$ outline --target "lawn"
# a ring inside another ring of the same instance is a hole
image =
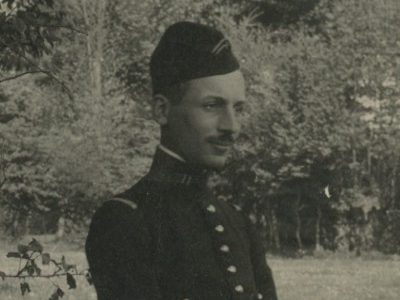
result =
[[[375,260],[355,258],[347,258],[337,259],[333,258],[317,259],[309,258],[292,260],[275,258],[268,261],[273,270],[278,292],[279,300],[339,300],[366,300],[370,299],[379,300],[400,300],[400,260]]]
[[[328,300],[365,300],[369,299],[380,300],[400,300],[400,259],[377,259],[343,258],[339,259],[331,257],[318,259],[309,257],[302,259],[288,259],[272,257],[267,260],[273,270],[280,300],[311,300],[315,299]],[[53,283],[45,279],[28,280],[32,291],[28,296],[22,297],[19,288],[19,282],[15,279],[8,279],[0,282],[0,300],[21,299],[48,300],[55,288]],[[54,280],[54,284],[59,284],[66,293],[62,299],[68,300],[77,299],[81,300],[90,299],[96,300],[95,292],[92,286],[89,286],[84,278],[80,278],[76,281],[79,287],[75,290],[69,290],[64,280]],[[87,265],[82,251],[62,251],[56,248],[52,253],[55,258],[59,259],[64,254],[68,262],[77,264],[79,270],[83,270]],[[15,259],[5,258],[6,251],[0,249],[0,270],[7,273],[15,273],[18,264]],[[42,272],[46,272],[45,267]]]

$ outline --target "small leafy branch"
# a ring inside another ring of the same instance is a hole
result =
[[[43,252],[43,246],[35,239],[34,239],[27,245],[19,244],[16,251],[7,253],[7,258],[19,259],[19,264],[17,274],[7,274],[4,272],[0,271],[0,277],[4,280],[7,278],[16,278],[20,279],[20,289],[23,296],[31,291],[29,283],[25,280],[30,279],[42,278],[50,280],[55,287],[55,290],[48,300],[57,300],[63,297],[65,293],[58,284],[51,280],[53,278],[65,277],[69,289],[75,289],[77,286],[75,278],[77,276],[85,276],[89,284],[93,284],[88,270],[79,272],[75,264],[67,264],[65,256],[62,256],[60,261],[53,259],[49,253]],[[53,269],[52,273],[44,274],[38,264],[39,259],[42,265],[53,265]]]

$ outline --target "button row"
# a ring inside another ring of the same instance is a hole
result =
[[[219,233],[224,233],[225,229],[223,225],[220,224],[216,226],[215,225],[214,230]],[[221,252],[228,253],[230,252],[230,249],[228,245],[224,244],[219,248]],[[234,290],[238,293],[242,293],[244,292],[244,288],[241,284],[234,286]],[[233,274],[237,273],[237,267],[233,265],[229,265],[231,266],[228,266],[227,271]],[[211,204],[206,207],[207,212],[214,213],[216,212],[216,207]],[[235,205],[236,210],[240,211],[240,207],[236,206]],[[259,299],[262,299],[262,295],[261,298],[259,293],[258,298]],[[190,300],[187,298],[183,299],[186,300]]]

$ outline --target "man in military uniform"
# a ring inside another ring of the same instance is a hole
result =
[[[153,110],[155,119],[161,126],[161,141],[148,174],[130,189],[103,204],[94,215],[87,240],[86,251],[90,269],[99,300],[135,299],[152,300],[158,299],[171,300],[189,299],[206,300],[226,300],[277,299],[272,273],[266,262],[261,240],[248,218],[239,209],[214,196],[207,187],[207,176],[210,170],[219,170],[223,168],[231,147],[240,130],[240,116],[245,100],[244,80],[229,42],[220,31],[208,26],[187,22],[179,22],[168,28],[161,39],[152,56],[150,64],[153,89]]]

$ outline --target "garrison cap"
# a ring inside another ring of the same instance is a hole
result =
[[[222,32],[212,27],[206,25],[184,21],[176,23],[167,28],[151,57],[150,64],[150,70],[152,81],[153,95],[159,92],[164,88],[193,79],[230,73],[239,69],[239,63],[232,51],[230,42],[225,37]]]

